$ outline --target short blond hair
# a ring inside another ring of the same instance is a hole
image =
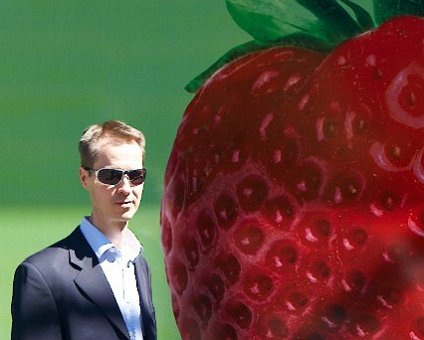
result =
[[[98,151],[98,145],[100,140],[105,137],[111,137],[118,143],[128,143],[134,141],[139,145],[142,151],[143,158],[144,160],[145,148],[145,137],[141,131],[123,122],[116,120],[109,120],[101,124],[91,125],[84,130],[79,142],[79,150],[81,161],[81,166],[84,167],[92,168],[96,159]]]

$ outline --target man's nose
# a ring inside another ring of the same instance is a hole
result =
[[[124,175],[122,178],[121,183],[119,183],[119,189],[117,189],[121,192],[130,192],[131,190],[131,184],[129,179],[127,175]]]

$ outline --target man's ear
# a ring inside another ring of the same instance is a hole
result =
[[[80,167],[79,170],[79,176],[81,184],[84,189],[86,189],[88,188],[88,184],[89,176],[90,176],[89,171],[85,169],[82,167]]]

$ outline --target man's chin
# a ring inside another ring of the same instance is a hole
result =
[[[127,222],[131,220],[134,217],[135,213],[134,211],[126,211],[128,212],[124,212],[120,217],[120,218],[123,222]]]

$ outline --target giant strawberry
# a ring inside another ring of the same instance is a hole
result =
[[[375,14],[381,25],[370,30],[372,20],[365,11],[352,1],[281,1],[227,0],[228,8],[240,26],[252,33],[256,40],[230,52],[231,61],[224,65],[225,57],[214,66],[217,70],[200,88],[184,114],[167,167],[161,219],[163,246],[175,317],[183,339],[388,339],[424,339],[424,18],[417,16],[395,14],[422,14],[423,1],[375,1]],[[291,10],[300,10],[305,20],[289,15]]]

